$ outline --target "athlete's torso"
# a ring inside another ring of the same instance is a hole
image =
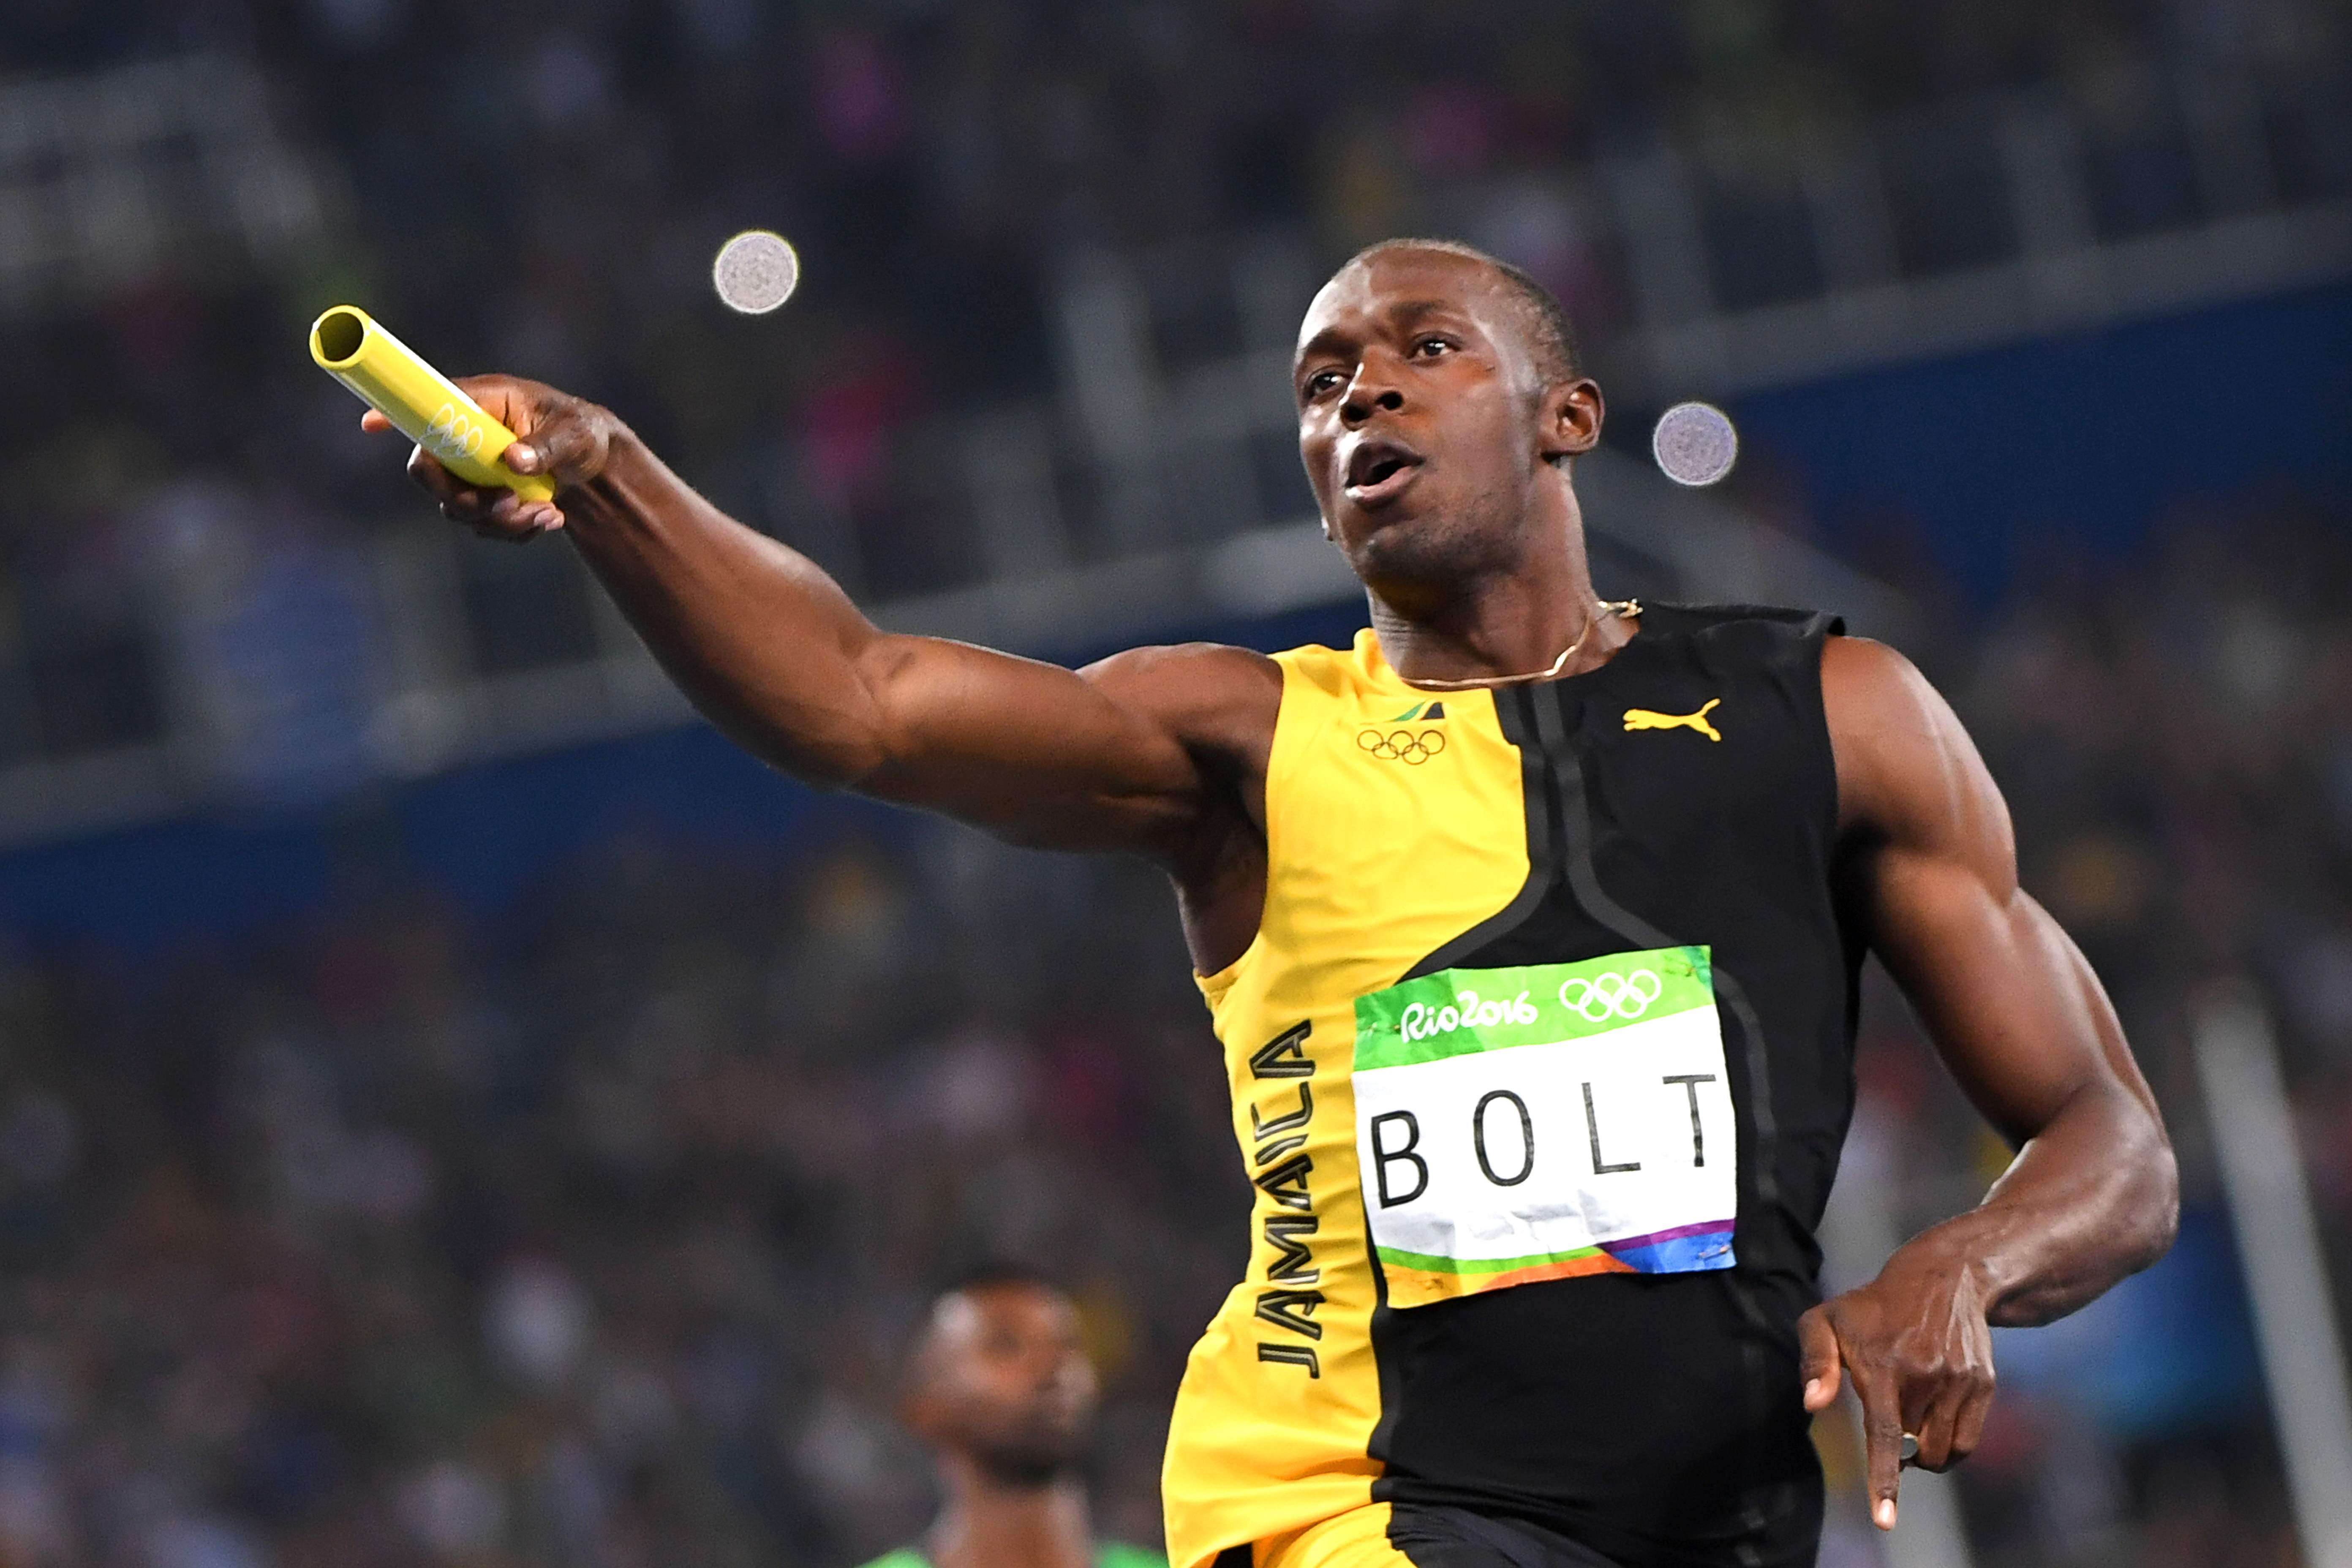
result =
[[[1570,680],[1437,696],[1403,686],[1366,633],[1349,653],[1309,647],[1281,656],[1286,685],[1266,779],[1267,889],[1258,936],[1239,962],[1203,983],[1228,1058],[1237,1133],[1256,1194],[1251,1268],[1193,1353],[1172,1426],[1166,1477],[1171,1559],[1181,1568],[1371,1500],[1447,1502],[1538,1521],[1625,1563],[1809,1561],[1820,1491],[1798,1395],[1793,1321],[1814,1299],[1817,1225],[1850,1111],[1853,948],[1838,922],[1829,879],[1837,795],[1818,676],[1825,619],[1789,612],[1654,607],[1609,665]]]

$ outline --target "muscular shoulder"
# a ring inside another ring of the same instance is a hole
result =
[[[1836,764],[1842,834],[1951,855],[1988,867],[2013,866],[2013,842],[2006,807],[1973,742],[1949,705],[1911,662],[1896,650],[1866,638],[1837,636],[1825,639],[1821,658],[1823,704]]]
[[[1140,647],[1118,654],[1084,668],[1082,676],[1116,701],[1150,717],[1191,750],[1221,752],[1243,761],[1265,758],[1281,704],[1283,674],[1276,660],[1250,649],[1209,642]]]

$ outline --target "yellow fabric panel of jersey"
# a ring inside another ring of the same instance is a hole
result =
[[[1390,1505],[1376,1503],[1328,1519],[1289,1536],[1261,1544],[1253,1558],[1253,1568],[1413,1568],[1411,1559],[1389,1542]]]
[[[1520,753],[1502,734],[1489,692],[1419,692],[1396,678],[1367,629],[1347,653],[1312,646],[1277,655],[1285,685],[1266,777],[1267,887],[1259,932],[1235,964],[1201,981],[1225,1055],[1236,1139],[1254,1183],[1251,1265],[1192,1353],[1173,1414],[1163,1479],[1170,1556],[1176,1568],[1200,1568],[1226,1546],[1269,1541],[1366,1504],[1380,1466],[1366,1452],[1381,1407],[1369,1327],[1375,1294],[1360,1191],[1351,1073],[1356,996],[1395,984],[1421,959],[1507,906],[1528,877]],[[1269,1219],[1312,1252],[1306,1265],[1268,1238]],[[1304,1025],[1305,1039],[1275,1052],[1261,1072],[1252,1058]],[[1287,1255],[1287,1279],[1267,1278]],[[1443,717],[1419,719],[1436,701]]]

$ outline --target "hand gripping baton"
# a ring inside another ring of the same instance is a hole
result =
[[[498,460],[517,437],[454,384],[357,307],[331,307],[319,317],[309,336],[313,361],[462,479],[478,487],[502,487],[532,502],[552,500],[554,482],[544,475],[519,475]]]

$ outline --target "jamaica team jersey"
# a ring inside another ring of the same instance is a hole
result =
[[[1544,1526],[1627,1566],[1811,1563],[1822,1492],[1800,1396],[1794,1320],[1817,1300],[1817,1226],[1850,1114],[1856,946],[1840,925],[1830,884],[1837,795],[1818,670],[1830,617],[1779,610],[1654,605],[1610,664],[1570,679],[1438,695],[1403,685],[1367,630],[1348,652],[1311,647],[1279,655],[1285,689],[1265,783],[1269,879],[1259,933],[1237,963],[1202,982],[1227,1060],[1237,1141],[1255,1191],[1251,1265],[1192,1352],[1172,1421],[1164,1479],[1171,1563],[1196,1568],[1366,1504],[1448,1504]]]

